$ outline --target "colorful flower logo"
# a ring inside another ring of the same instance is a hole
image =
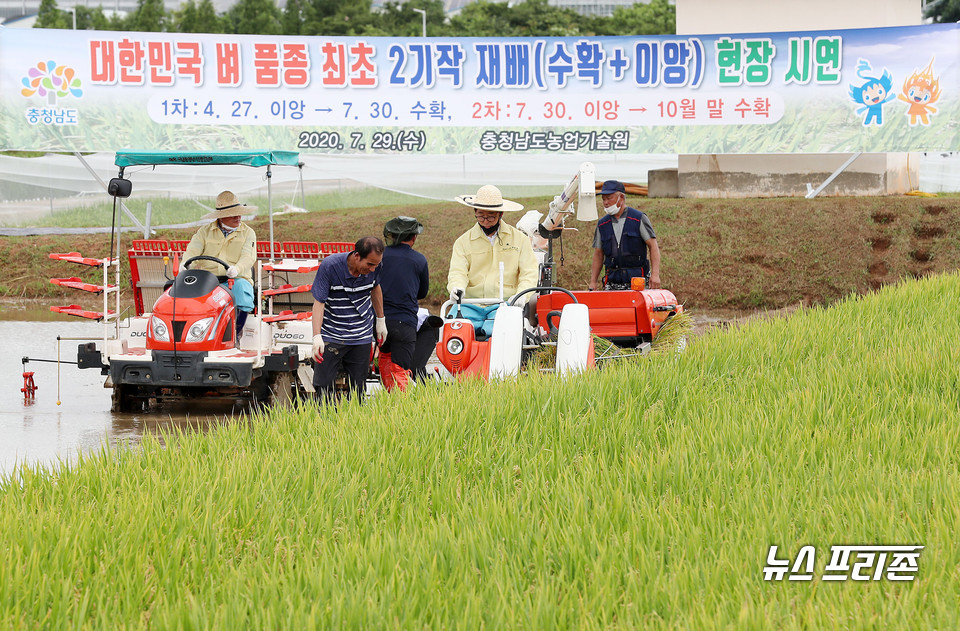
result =
[[[21,94],[25,97],[31,97],[35,94],[46,98],[49,105],[55,105],[58,97],[62,98],[71,95],[78,98],[82,97],[81,82],[74,69],[63,65],[57,65],[53,60],[41,62],[28,70],[28,74],[20,80],[22,84]]]

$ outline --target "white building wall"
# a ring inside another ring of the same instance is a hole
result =
[[[922,16],[921,1],[915,0],[778,0],[677,0],[676,5],[677,34],[705,34],[865,28],[917,25],[921,23]]]

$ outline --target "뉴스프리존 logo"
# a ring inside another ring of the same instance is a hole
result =
[[[31,126],[40,123],[47,125],[77,125],[77,109],[57,108],[58,99],[67,97],[82,98],[81,80],[74,69],[65,65],[58,65],[53,59],[45,62],[40,62],[29,68],[26,75],[21,80],[21,95],[25,98],[39,97],[45,100],[45,107],[28,107],[24,114]]]
[[[879,581],[885,579],[889,581],[913,581],[919,569],[919,558],[924,546],[920,545],[830,545],[830,560],[824,566],[820,577],[824,581]],[[791,581],[812,581],[815,574],[816,547],[810,545],[802,546],[792,564],[790,558],[777,558],[778,545],[770,545],[763,573],[763,581],[782,581],[785,576]]]

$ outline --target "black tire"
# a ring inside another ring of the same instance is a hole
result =
[[[136,397],[136,386],[125,384],[116,384],[113,389],[112,396],[112,411],[122,413],[138,412],[144,410],[144,403],[142,399]]]
[[[288,406],[292,404],[294,396],[295,375],[290,372],[273,372],[268,386],[270,391],[268,405]]]

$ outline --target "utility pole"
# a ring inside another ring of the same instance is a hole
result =
[[[417,8],[412,8],[412,11],[421,14],[422,20],[422,37],[427,38],[426,21],[426,10]]]

